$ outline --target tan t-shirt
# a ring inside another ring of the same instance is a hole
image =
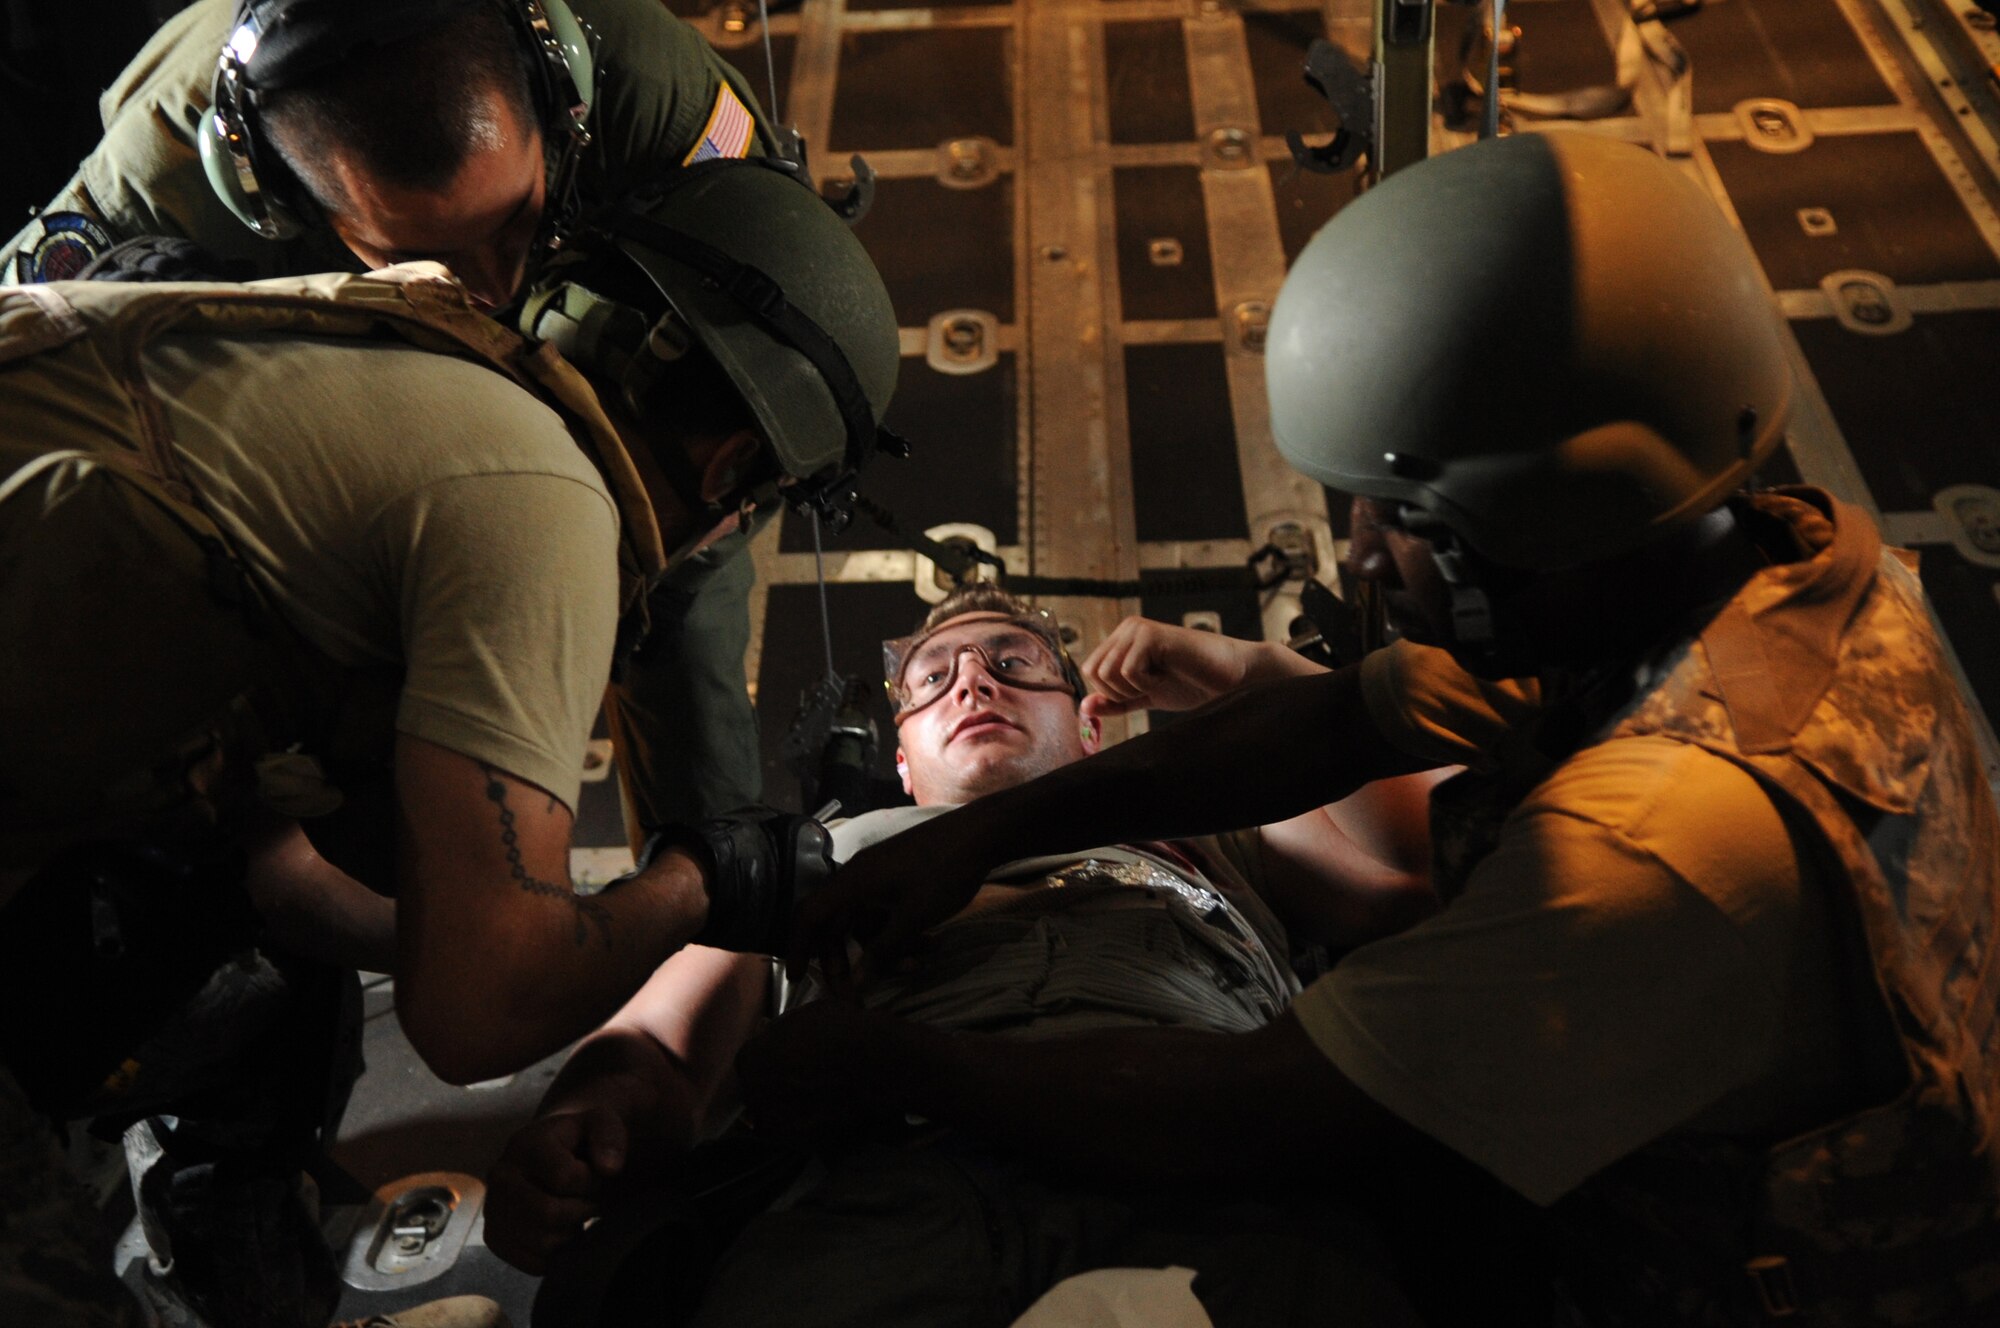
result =
[[[1856,1059],[1838,999],[1825,891],[1806,879],[1776,808],[1748,775],[1722,757],[1667,738],[1624,738],[1585,748],[1552,770],[1505,823],[1497,846],[1445,910],[1407,931],[1360,948],[1302,994],[1294,1008],[1316,1045],[1368,1095],[1538,1203],[1551,1203],[1612,1161],[1678,1127],[1769,1139],[1818,1121],[1847,1092]],[[1484,749],[1530,759],[1519,735],[1534,708],[1531,690],[1472,680],[1442,652],[1402,644],[1364,663],[1363,688],[1372,719],[1398,747],[1439,761],[1462,761]]]
[[[616,511],[597,472],[550,409],[490,369],[448,356],[350,338],[169,336],[149,346],[144,370],[161,401],[190,479],[271,594],[279,611],[316,647],[345,668],[403,670],[395,728],[498,767],[575,806],[587,736],[607,680],[617,621]]]

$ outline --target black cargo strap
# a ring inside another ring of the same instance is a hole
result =
[[[858,494],[854,505],[905,546],[932,561],[954,581],[964,582],[980,564],[997,570],[1000,584],[1011,593],[1028,596],[1130,599],[1162,595],[1191,595],[1246,589],[1267,590],[1293,578],[1290,563],[1278,546],[1269,543],[1251,553],[1244,565],[1188,569],[1144,579],[1126,580],[1010,574],[1000,557],[968,542],[946,543],[903,529],[892,511]]]

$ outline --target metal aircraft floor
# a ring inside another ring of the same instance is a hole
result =
[[[905,328],[906,380],[890,419],[918,443],[916,461],[878,466],[868,488],[910,531],[951,522],[985,527],[1014,571],[1129,579],[1142,569],[1235,566],[1287,521],[1309,530],[1329,582],[1342,515],[1278,461],[1269,440],[1256,339],[1287,262],[1354,190],[1353,179],[1301,173],[1280,135],[1331,129],[1330,111],[1297,74],[1307,42],[1325,34],[1365,57],[1370,8],[1353,0],[1048,0],[919,8],[809,0],[770,22],[798,54],[778,102],[815,142],[833,138],[817,169],[838,173],[849,150],[864,151],[884,178],[876,212],[858,231],[882,265]],[[2000,261],[1993,87],[1982,79],[1977,30],[1945,45],[1914,0],[1713,0],[1670,25],[1692,60],[1689,136],[1677,158],[1732,212],[1753,244],[1793,330],[1804,402],[1776,477],[1806,477],[1879,514],[1891,536],[1923,553],[1935,604],[1983,714],[2000,706],[2000,471],[1986,354],[2000,325]],[[780,802],[798,786],[776,755],[799,696],[825,666],[811,583],[810,531],[791,519],[759,549],[765,606],[750,667],[766,733],[768,794]],[[836,666],[872,677],[876,637],[917,616],[920,560],[866,522],[826,541]],[[1620,0],[1515,0],[1517,87],[1545,95],[1613,80]],[[683,10],[763,87],[755,6],[691,2]],[[1593,129],[1657,146],[1674,136],[1666,81],[1650,65],[1630,111]],[[1086,647],[1124,612],[1183,613],[1160,599],[1050,601]],[[1224,630],[1279,635],[1290,623],[1293,585],[1259,598],[1247,585]],[[1450,81],[1479,12],[1448,5],[1438,12],[1437,76]],[[952,362],[943,333],[969,310],[997,345],[983,368]],[[1465,141],[1439,119],[1434,151]]]

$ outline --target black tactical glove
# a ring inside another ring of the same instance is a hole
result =
[[[830,833],[810,817],[780,812],[765,806],[748,806],[705,822],[696,830],[674,828],[651,835],[641,853],[636,874],[666,846],[680,846],[700,858],[707,874],[709,905],[707,922],[691,943],[739,952],[772,955],[784,952],[795,901],[822,885],[834,873]]]

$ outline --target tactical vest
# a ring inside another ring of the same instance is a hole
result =
[[[1556,1208],[1592,1265],[1581,1280],[1591,1323],[1746,1326],[1787,1319],[1813,1328],[1882,1325],[1973,1326],[2000,1323],[2000,963],[1993,955],[2000,904],[2000,824],[1967,714],[1946,667],[1914,573],[1881,547],[1865,517],[1848,508],[1837,519],[1860,524],[1878,569],[1840,640],[1837,666],[1825,693],[1771,704],[1790,680],[1772,673],[1748,602],[1784,592],[1783,577],[1754,580],[1612,727],[1604,739],[1657,735],[1691,743],[1731,761],[1758,780],[1826,881],[1838,889],[1853,947],[1843,974],[1855,995],[1853,1017],[1897,1041],[1907,1077],[1878,1104],[1772,1146],[1673,1134],[1616,1163]],[[1534,771],[1442,794],[1435,808],[1441,890],[1453,890],[1495,841],[1507,814],[1540,779]],[[1789,713],[1802,722],[1769,723],[1768,715]]]
[[[631,458],[587,383],[549,347],[527,342],[478,313],[434,264],[414,264],[362,277],[335,275],[237,285],[70,283],[0,289],[0,370],[18,415],[0,436],[0,628],[10,640],[0,670],[0,899],[53,851],[84,838],[225,833],[253,797],[293,816],[328,811],[341,767],[383,763],[393,736],[383,709],[366,725],[351,724],[353,683],[285,625],[179,463],[165,413],[145,378],[143,351],[162,334],[293,334],[384,339],[484,363],[555,410],[604,478],[620,513],[621,606],[627,638],[643,626],[644,590],[665,564],[658,526]]]

